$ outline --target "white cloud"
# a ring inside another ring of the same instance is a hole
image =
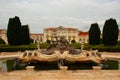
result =
[[[70,26],[77,27],[80,29],[84,30],[88,30],[91,24],[96,22],[101,26],[99,27],[103,27],[105,20],[111,18],[111,17],[116,19],[119,25],[120,23],[120,4],[120,0],[0,0],[0,14],[1,12],[0,19],[0,28],[7,27],[8,20],[10,17],[19,16],[23,24],[29,24],[32,33],[33,32],[38,33],[42,32],[44,27],[48,26],[54,26],[56,27],[61,25],[62,26]]]

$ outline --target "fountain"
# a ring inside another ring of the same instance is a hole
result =
[[[55,36],[54,34],[54,38],[56,38],[49,42],[51,43],[49,47],[45,50],[43,50],[39,48],[40,46],[39,41],[37,44],[37,50],[29,51],[31,50],[26,50],[26,51],[22,53],[22,55],[17,58],[21,61],[20,62],[24,63],[29,62],[42,62],[46,63],[57,62],[58,66],[63,66],[64,64],[64,62],[73,62],[71,63],[78,62],[93,62],[99,64],[101,64],[104,60],[101,55],[99,51],[98,53],[98,50],[84,50],[84,43],[82,43],[81,48],[81,50],[77,50],[72,47],[70,43],[69,45],[69,42],[63,37]]]
[[[75,50],[72,46],[65,38],[64,36],[58,36],[56,35],[56,31],[53,32],[53,37],[51,41],[50,42],[50,46],[45,50],[40,49],[40,45],[38,40],[37,43],[37,50],[32,50],[34,51],[27,50],[21,54],[22,55],[17,58],[19,59],[15,61],[19,61],[23,63],[35,62],[36,64],[36,62],[39,63],[39,62],[48,63],[56,62],[57,63],[59,67],[64,65],[65,62],[71,62],[69,63],[80,62],[78,63],[83,62],[93,62],[99,64],[101,64],[104,60],[101,56],[101,54],[97,51],[99,50],[93,50],[87,51],[89,50],[84,50],[84,43],[81,43],[81,50],[76,49]]]

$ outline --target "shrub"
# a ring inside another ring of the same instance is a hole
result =
[[[50,40],[48,38],[46,42],[49,43],[50,43]]]
[[[46,43],[41,43],[40,46],[42,49],[48,48],[50,44]]]
[[[79,43],[72,43],[71,45],[76,49],[80,49],[81,48],[81,44]]]
[[[74,40],[72,40],[71,43],[76,43],[76,41]]]

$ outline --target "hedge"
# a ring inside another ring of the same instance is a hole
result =
[[[4,45],[0,46],[0,51],[3,52],[12,52],[21,51],[30,50],[34,50],[35,49],[35,45],[31,44],[32,45],[27,45],[15,46]]]
[[[31,44],[29,45],[24,45],[16,46],[4,45],[0,45],[0,52],[11,52],[22,51],[29,50],[33,50],[37,49],[37,46],[36,48],[37,44]],[[46,43],[42,43],[41,45],[40,43],[40,48],[44,49],[48,47],[50,45]]]
[[[37,44],[24,45],[18,46],[13,46],[5,45],[1,44],[0,47],[0,52],[14,52],[19,51],[32,50],[37,49],[37,46],[36,48]],[[94,51],[96,49],[100,51],[101,52],[105,51],[108,52],[120,52],[120,44],[113,46],[104,46],[103,44],[97,45],[93,45],[85,44],[84,47],[85,50],[88,50],[92,48]],[[80,49],[81,48],[81,44],[79,43],[72,43],[71,45],[76,49]],[[45,49],[49,47],[49,44],[47,43],[41,43],[40,46],[41,49]]]

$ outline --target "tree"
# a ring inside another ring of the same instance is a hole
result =
[[[29,26],[27,25],[22,25],[22,44],[30,44],[30,40],[29,31]]]
[[[8,42],[10,45],[20,45],[21,43],[21,37],[22,39],[21,30],[21,23],[19,17],[15,16],[15,18],[10,18],[8,24],[7,34]]]
[[[101,32],[99,27],[97,23],[93,23],[92,25],[91,23],[91,26],[89,30],[89,44],[100,44],[100,36]]]
[[[106,20],[103,28],[103,36],[102,34],[103,40],[103,44],[106,45],[116,45],[117,44],[118,36],[118,27],[117,23],[115,19],[110,18],[109,20]]]
[[[30,44],[30,38],[29,33],[29,29],[28,25],[23,25],[22,27],[19,17],[15,16],[14,18],[10,18],[8,23],[7,36],[8,40],[8,44],[13,45],[17,45]]]

